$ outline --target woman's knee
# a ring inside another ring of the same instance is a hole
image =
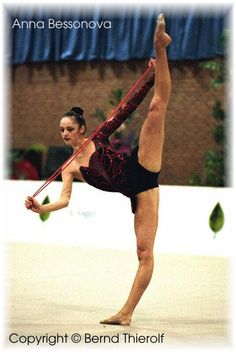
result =
[[[154,96],[151,101],[149,107],[149,112],[155,112],[159,111],[162,104],[161,98],[158,96]]]
[[[137,254],[139,262],[148,263],[153,262],[153,248],[147,248],[144,246],[139,246],[138,244],[137,249]]]
[[[167,107],[167,102],[164,98],[157,94],[155,94],[152,99],[149,106],[149,113],[155,112],[155,113],[159,112],[163,112],[166,111]]]

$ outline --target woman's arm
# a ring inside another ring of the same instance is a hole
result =
[[[25,207],[30,210],[37,213],[46,213],[58,210],[68,206],[71,195],[73,179],[73,175],[69,172],[65,170],[62,173],[63,188],[59,199],[55,202],[42,205],[34,198],[32,197],[27,197],[25,201]]]
[[[97,136],[100,139],[106,137],[108,137],[118,129],[128,118],[137,108],[152,87],[154,83],[154,73],[153,73],[151,77],[146,81],[136,94],[134,94],[132,98],[130,98],[126,104],[121,108],[118,111],[111,120],[104,124],[102,128],[99,132]],[[154,59],[150,59],[148,66],[151,67],[154,72],[156,70],[155,69],[156,63]]]

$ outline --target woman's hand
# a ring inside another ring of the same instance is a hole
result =
[[[43,207],[35,198],[28,196],[25,201],[25,206],[27,209],[37,213],[41,213],[43,209]]]
[[[153,71],[155,71],[156,65],[156,60],[152,58],[150,58],[148,65],[148,67],[152,68]]]

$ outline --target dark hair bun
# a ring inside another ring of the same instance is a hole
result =
[[[72,110],[71,111],[75,112],[76,113],[81,116],[83,116],[83,109],[79,107],[74,107],[70,109]]]

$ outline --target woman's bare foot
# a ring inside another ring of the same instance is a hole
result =
[[[105,319],[99,322],[102,324],[119,325],[127,326],[130,325],[131,321],[131,318],[126,316],[121,313],[119,313],[107,319]]]
[[[162,14],[161,13],[158,17],[156,31],[154,35],[154,44],[156,48],[165,47],[167,47],[171,42],[172,41],[170,37],[165,31],[165,24],[164,15]]]

